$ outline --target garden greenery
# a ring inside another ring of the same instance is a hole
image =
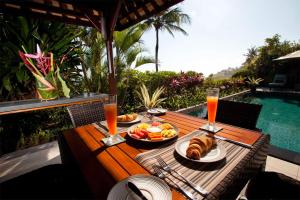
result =
[[[160,98],[160,97],[163,93],[165,89],[164,87],[160,87],[155,90],[152,95],[150,95],[148,90],[146,86],[143,83],[141,87],[140,86],[140,91],[136,91],[136,93],[141,102],[142,106],[146,109],[150,109],[158,107],[166,98]]]
[[[274,62],[274,58],[275,59],[293,52],[300,49],[300,42],[281,41],[280,36],[277,34],[272,37],[265,39],[265,44],[259,47],[253,47],[249,48],[247,53],[245,62],[242,65],[238,72],[236,72],[232,77],[251,77],[260,78],[264,79],[264,82],[267,83],[272,82],[274,74],[278,73],[278,70],[284,70],[281,68],[284,68],[280,62]]]
[[[0,20],[1,29],[0,36],[0,53],[1,57],[0,64],[0,79],[1,83],[0,92],[0,101],[34,98],[34,78],[25,68],[17,54],[22,45],[30,52],[34,51],[37,43],[47,52],[52,52],[59,58],[68,52],[68,56],[61,68],[61,73],[71,91],[71,96],[87,91],[89,92],[104,93],[108,92],[107,64],[105,53],[105,47],[103,39],[94,29],[70,26],[66,24],[29,19],[22,17],[16,17],[1,15]],[[138,25],[124,31],[114,33],[114,40],[115,62],[117,64],[118,94],[120,113],[145,111],[140,106],[140,99],[136,92],[140,90],[140,86],[144,84],[149,94],[153,94],[157,88],[165,88],[160,91],[161,106],[170,110],[175,110],[205,102],[205,90],[210,87],[219,87],[221,96],[238,92],[245,89],[244,79],[238,78],[217,81],[210,78],[204,78],[203,74],[191,71],[178,73],[169,71],[149,72],[141,72],[135,69],[143,64],[154,63],[155,59],[148,55],[141,38],[146,29],[143,25]],[[48,110],[0,116],[0,155],[8,152],[53,140],[64,130],[72,127],[68,114],[64,108],[57,108]]]

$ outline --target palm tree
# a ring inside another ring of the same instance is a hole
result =
[[[85,88],[90,92],[107,92],[103,90],[107,85],[107,76],[106,78],[107,67],[105,66],[106,52],[105,46],[105,42],[102,36],[96,29],[92,28],[82,28],[84,34],[79,38],[82,42],[81,49],[82,49],[81,62],[84,79],[85,84]]]
[[[113,45],[115,54],[114,58],[116,69],[117,78],[118,86],[120,94],[118,93],[120,105],[124,102],[128,87],[128,82],[130,73],[128,73],[132,68],[136,68],[144,64],[150,63],[154,63],[154,59],[151,57],[143,55],[147,51],[143,46],[143,42],[141,38],[143,34],[146,30],[144,25],[140,24],[120,32],[114,32],[114,38]],[[94,29],[85,29],[86,32],[84,37],[81,37],[82,42],[82,46],[84,54],[82,57],[82,64],[83,74],[85,77],[86,87],[89,91],[98,92],[105,92],[108,87],[107,82],[107,78],[105,74],[107,74],[107,64],[105,50],[105,45],[104,40],[98,32]]]
[[[159,39],[159,31],[162,31],[166,30],[167,31],[174,37],[174,33],[172,32],[177,31],[182,33],[187,36],[187,32],[184,29],[180,27],[181,25],[186,23],[189,24],[191,23],[191,20],[189,16],[181,11],[181,9],[177,7],[177,8],[170,10],[164,11],[157,15],[146,20],[145,24],[149,26],[154,28],[156,33],[156,39],[155,54],[155,58],[156,72],[158,72],[158,59]]]
[[[136,68],[144,64],[153,63],[154,63],[154,59],[152,57],[148,56],[144,56],[144,53],[148,51],[146,49],[143,45],[143,41],[141,39],[142,36],[146,30],[145,26],[141,24],[138,25],[120,32],[115,32],[114,35],[114,46],[116,51],[115,60],[117,67],[117,73],[123,72],[125,69],[125,71],[129,69]]]
[[[148,51],[143,47],[143,41],[140,39],[146,30],[145,24],[140,24],[125,30],[121,32],[114,32],[114,46],[116,54],[114,58],[115,60],[117,76],[117,79],[120,84],[118,85],[120,94],[118,95],[121,97],[119,103],[121,105],[123,104],[127,93],[130,76],[130,70],[134,69],[142,65],[150,63],[154,63],[154,59],[150,56],[145,56],[144,53]]]
[[[258,49],[256,47],[252,47],[247,49],[248,52],[245,54],[243,55],[246,56],[246,60],[245,63],[251,63],[256,56],[257,58],[258,53]]]

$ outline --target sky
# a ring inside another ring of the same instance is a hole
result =
[[[191,17],[192,21],[191,25],[184,25],[183,27],[188,33],[188,37],[178,32],[173,37],[166,32],[160,32],[159,36],[160,40],[159,47],[159,51],[160,71],[166,70],[175,71],[186,71],[191,70],[204,73],[205,76],[220,71],[229,67],[239,67],[245,60],[245,55],[249,48],[263,45],[265,38],[271,37],[276,34],[280,34],[282,40],[296,41],[300,42],[300,0],[186,0],[182,3],[178,4],[183,11]],[[147,31],[142,38],[149,53],[154,57],[155,53],[155,31]],[[143,71],[148,70],[155,71],[155,64],[147,64],[137,69]]]

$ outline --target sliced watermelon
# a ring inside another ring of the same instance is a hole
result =
[[[141,138],[146,138],[147,137],[145,133],[141,130],[138,131],[137,130],[135,134],[139,136]]]
[[[138,139],[141,139],[141,137],[136,134],[131,134],[131,137]]]
[[[143,129],[140,131],[144,134],[145,138],[148,137],[148,133],[149,133],[147,130]]]

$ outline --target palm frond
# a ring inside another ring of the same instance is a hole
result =
[[[163,30],[167,30],[172,37],[175,37],[173,31],[167,26],[165,26],[161,29]]]
[[[152,57],[142,56],[136,59],[136,61],[135,68],[139,67],[145,64],[148,64],[155,63],[155,59]]]
[[[140,48],[136,47],[137,48],[132,48],[128,51],[126,53],[126,62],[128,66],[131,66],[133,62],[137,59],[138,56],[141,52]]]
[[[256,79],[255,77],[248,77],[248,80],[246,80],[246,84],[247,83],[250,85],[255,86],[260,85],[258,84],[264,80],[265,79],[259,78]]]
[[[188,35],[188,34],[184,29],[179,26],[171,24],[167,26],[169,27],[167,28],[169,28],[173,31],[175,31],[183,33],[184,35]]]

